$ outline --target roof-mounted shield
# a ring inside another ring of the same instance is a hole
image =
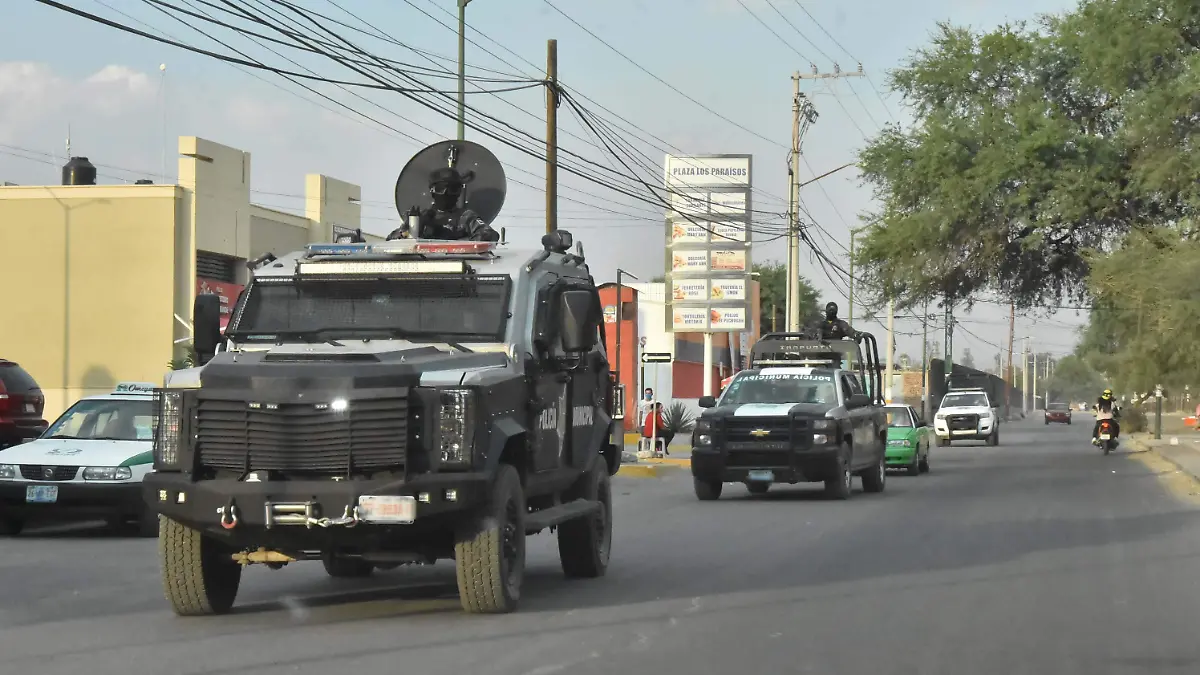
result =
[[[474,212],[489,226],[498,215],[504,203],[507,188],[504,170],[498,158],[486,147],[470,141],[447,140],[430,145],[413,156],[404,167],[397,180],[395,191],[395,203],[401,218],[405,218],[414,206],[424,210],[433,204],[430,188],[436,174],[445,175],[447,169],[453,169],[465,182],[461,206]]]

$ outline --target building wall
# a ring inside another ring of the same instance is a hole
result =
[[[19,362],[38,381],[46,396],[46,415],[52,419],[81,396],[107,392],[120,380],[160,381],[172,353],[176,244],[182,191],[174,186],[142,185],[0,187],[0,266],[6,280],[0,347],[0,356]]]
[[[189,340],[193,300],[202,284],[234,297],[249,275],[242,262],[269,251],[281,254],[315,242],[332,241],[333,227],[360,228],[360,187],[317,174],[305,175],[305,214],[291,214],[250,203],[250,153],[196,137],[179,138],[178,185],[0,186],[0,265],[6,284],[0,311],[0,357],[20,362],[36,379],[46,395],[46,416],[52,419],[81,396],[110,391],[117,381],[161,382],[171,359],[183,352],[174,345]],[[234,263],[235,283],[219,285],[196,279],[196,250],[228,257]]]
[[[605,334],[607,354],[611,368],[619,371],[619,381],[625,388],[625,425],[628,430],[635,430],[638,392],[638,381],[640,357],[639,346],[638,306],[639,300],[637,291],[624,285],[621,289],[621,310],[624,316],[619,318],[620,332],[620,356],[618,365],[617,346],[617,328],[618,324],[617,307],[617,288],[614,284],[602,286],[599,291],[602,306],[605,308]]]

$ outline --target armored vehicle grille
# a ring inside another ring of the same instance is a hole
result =
[[[199,401],[197,409],[197,452],[199,464],[208,468],[238,470],[275,470],[285,472],[343,473],[353,470],[373,470],[402,467],[405,463],[408,431],[408,403],[406,397],[351,400],[344,411],[335,411],[312,404],[269,404],[207,399]]]

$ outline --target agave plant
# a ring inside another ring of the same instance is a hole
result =
[[[169,361],[168,366],[169,370],[180,370],[194,367],[197,361],[197,356],[193,345],[189,343],[182,347],[183,355]]]
[[[690,432],[694,425],[696,416],[683,402],[675,401],[665,408],[663,415],[665,423],[665,427],[671,432],[677,435]]]

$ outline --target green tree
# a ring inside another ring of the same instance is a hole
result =
[[[1102,374],[1097,371],[1084,359],[1076,355],[1063,357],[1057,364],[1053,374],[1044,385],[1048,402],[1083,401],[1094,399],[1105,387],[1105,380]]]
[[[758,274],[757,279],[760,285],[760,311],[762,333],[771,330],[773,323],[776,330],[783,331],[787,329],[786,304],[787,272],[786,265],[776,262],[754,264],[753,271]],[[823,314],[819,293],[806,278],[799,277],[800,286],[799,290],[802,325],[812,325],[820,321]]]
[[[915,52],[907,64],[890,75],[890,87],[904,96],[915,116],[910,128],[887,127],[859,153],[860,170],[881,206],[867,218],[882,225],[863,235],[855,257],[864,277],[893,294],[902,306],[945,297],[969,302],[972,294],[990,290],[1012,298],[1023,308],[1085,297],[1092,253],[1114,249],[1127,233],[1182,222],[1200,203],[1200,145],[1189,141],[1200,133],[1195,92],[1200,86],[1200,10],[1194,0],[1084,0],[1074,12],[981,32],[940,24],[930,45]]]
[[[965,348],[960,358],[960,363],[965,367],[974,369],[976,367],[974,357],[969,348]]]

